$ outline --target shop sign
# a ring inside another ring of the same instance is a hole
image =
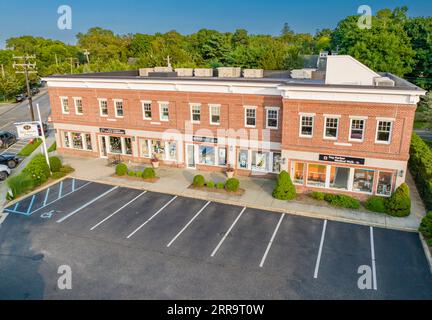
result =
[[[339,163],[355,165],[363,165],[365,164],[365,160],[364,158],[344,157],[345,156],[328,155],[320,154],[319,156],[319,160],[322,161]]]
[[[37,123],[33,123],[29,122],[30,123],[24,123],[16,124],[17,131],[19,139],[31,139],[39,137],[39,127]]]
[[[126,133],[126,131],[122,129],[118,129],[104,128],[100,128],[100,133],[109,134],[118,134],[125,135]]]
[[[217,138],[207,137],[197,136],[193,136],[193,142],[208,143],[218,143],[218,139]]]

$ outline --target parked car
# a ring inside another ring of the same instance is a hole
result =
[[[24,101],[26,99],[26,95],[24,94],[19,94],[14,98],[16,98],[16,102],[18,103]]]
[[[0,157],[0,165],[6,165],[8,168],[13,169],[17,166],[22,159],[18,157],[14,154],[1,154]]]
[[[39,88],[35,87],[31,89],[31,95],[33,96],[39,93],[40,92]]]
[[[0,165],[0,181],[6,180],[9,175],[11,174],[11,170],[6,166],[4,165]]]
[[[17,141],[17,139],[15,135],[9,132],[5,131],[0,131],[0,148],[7,148],[12,145]]]

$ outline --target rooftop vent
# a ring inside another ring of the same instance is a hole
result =
[[[154,72],[154,68],[142,68],[140,69],[139,70],[139,76],[142,77],[147,77],[149,74],[150,73]]]
[[[218,77],[223,78],[239,78],[241,75],[241,68],[229,67],[221,67],[217,69],[218,71]]]
[[[176,68],[175,70],[177,73],[179,77],[193,77],[193,68]]]
[[[195,77],[213,77],[213,69],[205,68],[196,68],[195,70],[194,68],[194,73]]]
[[[173,69],[170,67],[155,67],[154,70],[155,73],[168,73],[173,72]]]
[[[262,69],[244,69],[243,72],[243,77],[246,78],[263,78],[264,74],[264,70]]]
[[[386,87],[394,87],[395,85],[395,81],[387,77],[377,77],[375,78],[374,79],[374,84],[375,86]]]
[[[301,69],[295,69],[291,71],[291,77],[294,79],[311,79],[312,77],[313,72],[317,71],[315,70],[317,69],[308,68],[305,68]]]

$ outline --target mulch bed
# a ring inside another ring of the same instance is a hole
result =
[[[158,177],[147,179],[145,179],[141,177],[128,176],[128,175],[123,176],[119,176],[115,174],[114,174],[110,176],[113,176],[111,177],[126,179],[126,180],[139,181],[151,183],[155,183],[155,182],[159,181],[160,178]]]
[[[188,188],[190,189],[202,191],[211,192],[222,194],[232,195],[237,196],[242,196],[245,192],[245,190],[241,188],[240,188],[235,192],[229,192],[224,189],[217,189],[216,187],[212,188],[206,187],[208,186],[200,187],[196,187],[191,184]]]

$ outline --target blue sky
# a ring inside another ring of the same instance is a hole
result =
[[[368,1],[319,0],[296,1],[266,0],[166,0],[162,1],[130,0],[86,0],[64,0],[60,1],[50,0],[23,0],[19,1],[7,0],[1,0],[0,5],[1,18],[0,23],[0,47],[4,47],[4,41],[10,37],[24,35],[42,36],[61,40],[68,43],[75,43],[75,35],[79,32],[84,32],[91,27],[96,26],[110,29],[119,34],[142,32],[146,33],[165,32],[173,29],[186,34],[192,33],[202,28],[210,28],[222,31],[233,31],[238,28],[245,28],[252,33],[279,34],[284,22],[288,22],[292,29],[298,32],[307,32],[314,33],[317,28],[334,28],[338,21],[348,15],[356,14],[358,7],[363,4],[370,5],[374,13],[378,10],[385,7],[393,8],[397,6],[408,5],[410,16],[432,16],[432,0],[393,0],[389,1],[373,0]],[[57,8],[64,3],[72,8],[73,18],[73,30],[58,30],[57,25]]]

